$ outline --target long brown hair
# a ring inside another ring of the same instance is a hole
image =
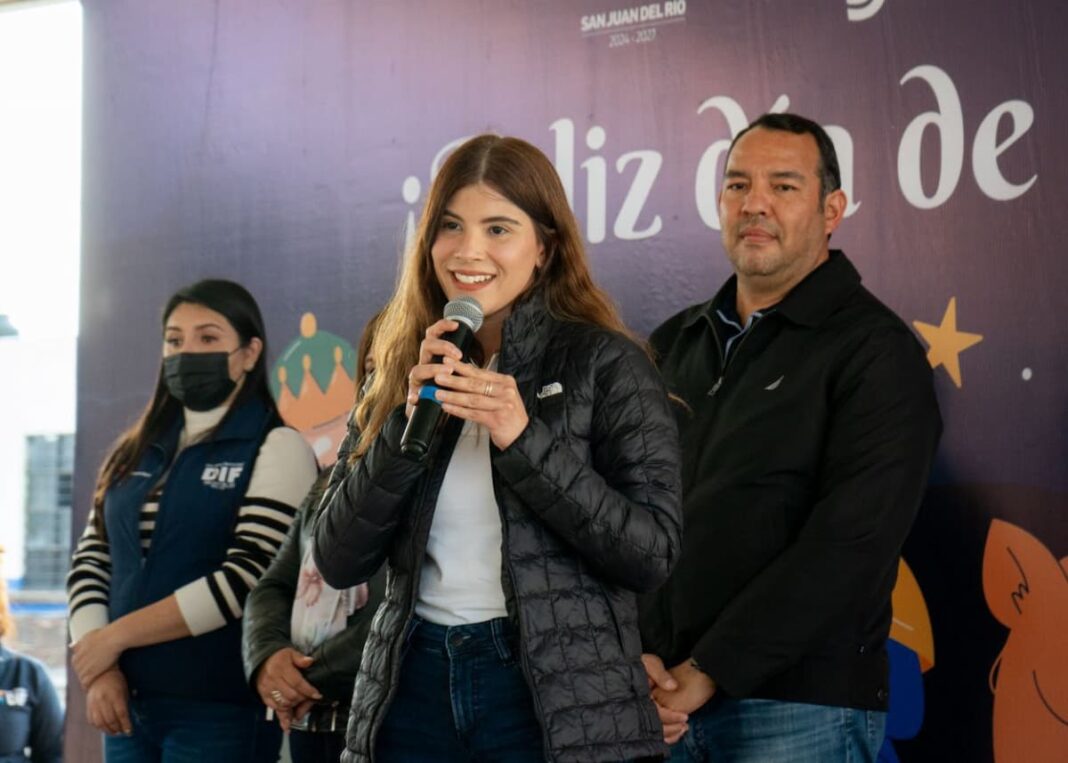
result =
[[[440,318],[447,299],[436,277],[430,253],[447,204],[458,191],[472,185],[485,184],[525,212],[531,219],[546,256],[527,292],[539,291],[550,314],[558,320],[593,324],[634,337],[626,328],[609,296],[593,282],[578,226],[555,168],[540,150],[521,139],[486,134],[470,139],[451,154],[432,183],[411,250],[407,252],[397,288],[387,305],[373,341],[372,352],[376,362],[376,373],[369,389],[356,408],[356,423],[362,435],[352,457],[362,457],[380,431],[392,409],[406,400],[408,373],[418,360],[418,350],[426,328]]]
[[[263,318],[255,299],[243,286],[232,281],[217,279],[206,279],[180,289],[166,303],[160,320],[163,329],[172,312],[183,303],[198,304],[219,313],[231,323],[244,347],[254,337],[262,341],[262,348],[255,366],[247,375],[230,409],[216,427],[220,427],[234,410],[250,399],[259,399],[279,419],[276,406],[268,388],[266,367],[267,347]],[[149,446],[160,439],[172,426],[182,410],[182,404],[171,395],[166,385],[161,362],[153,396],[137,421],[120,435],[103,464],[97,481],[92,504],[94,527],[101,538],[106,538],[104,515],[104,500],[107,490],[134,470]]]

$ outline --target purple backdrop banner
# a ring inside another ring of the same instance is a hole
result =
[[[1068,394],[1068,331],[1061,313],[1068,275],[1058,223],[1068,206],[1068,156],[1065,151],[1068,6],[1056,0],[1009,3],[998,0],[824,0],[671,0],[644,4],[616,0],[316,2],[237,0],[158,4],[114,0],[85,4],[85,107],[82,311],[78,379],[77,501],[84,520],[95,471],[110,442],[143,405],[159,362],[158,310],[173,289],[204,276],[232,277],[248,285],[264,308],[275,362],[273,382],[292,419],[324,453],[359,329],[390,293],[403,245],[442,157],[463,138],[488,130],[525,137],[553,158],[581,222],[596,272],[635,329],[645,333],[682,306],[707,298],[730,272],[719,239],[715,199],[725,150],[733,134],[763,111],[798,111],[827,125],[838,149],[851,208],[834,241],[855,261],[869,287],[914,327],[930,352],[946,426],[932,487],[908,545],[895,606],[893,706],[886,760],[1054,761],[1068,751]],[[71,691],[68,760],[96,760],[95,737],[83,723],[81,695]]]

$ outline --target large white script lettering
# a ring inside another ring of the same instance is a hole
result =
[[[659,214],[654,214],[650,222],[639,229],[639,221],[663,162],[662,154],[654,150],[632,150],[618,157],[615,163],[616,174],[622,176],[630,164],[636,163],[637,167],[621,206],[616,215],[612,230],[614,237],[624,240],[638,240],[654,236],[662,229],[662,220]],[[607,203],[609,175],[607,159],[597,153],[583,160],[579,166],[585,172],[586,186],[585,235],[589,243],[601,243],[606,239],[608,214]],[[550,128],[554,135],[554,164],[560,177],[570,204],[574,209],[575,155],[575,124],[570,118],[561,118],[551,123]],[[590,151],[599,152],[607,145],[607,132],[602,126],[594,125],[586,131],[585,144]]]
[[[710,228],[720,230],[718,211],[718,186],[722,173],[722,163],[734,138],[750,123],[740,105],[733,99],[727,96],[714,96],[703,102],[697,109],[698,116],[711,108],[718,110],[726,120],[731,137],[714,141],[705,151],[698,162],[694,187],[695,201],[700,218]],[[842,187],[849,200],[845,215],[850,216],[860,207],[860,203],[852,200],[853,180],[853,140],[846,128],[831,125],[824,128],[834,144],[840,170]],[[768,113],[784,113],[789,107],[789,98],[784,94],[778,97],[769,109]]]
[[[965,151],[965,131],[963,110],[957,89],[948,73],[934,65],[920,65],[908,71],[900,81],[902,85],[916,79],[924,80],[935,95],[937,110],[921,113],[905,129],[898,149],[898,180],[903,194],[910,204],[921,209],[931,209],[941,206],[951,197],[958,184],[962,170]],[[1036,174],[1022,184],[1013,184],[1005,178],[998,163],[998,157],[1023,136],[1034,123],[1033,107],[1021,100],[1009,100],[995,107],[981,121],[972,144],[972,169],[977,184],[982,192],[991,199],[1002,201],[1014,199],[1027,192],[1038,178]],[[934,191],[928,196],[922,185],[922,164],[923,138],[928,127],[934,128],[939,135],[940,163],[938,178]],[[1008,117],[1011,121],[1011,133],[999,143],[997,132],[1002,119]]]

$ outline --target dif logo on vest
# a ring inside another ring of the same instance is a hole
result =
[[[219,490],[230,490],[236,488],[238,480],[241,476],[245,467],[244,463],[221,462],[216,464],[206,464],[200,478],[204,485]]]

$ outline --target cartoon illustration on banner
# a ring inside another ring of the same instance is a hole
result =
[[[300,337],[294,340],[285,348],[272,368],[271,385],[281,415],[286,423],[299,431],[314,450],[321,468],[331,466],[336,460],[337,450],[347,431],[347,420],[355,397],[355,352],[350,343],[335,334],[319,330],[315,314],[308,312],[303,314],[300,323]]]
[[[990,670],[990,688],[994,695],[993,738],[995,763],[1055,763],[1064,761],[1068,750],[1068,557],[1058,560],[1040,540],[1016,525],[997,519],[991,522],[983,559],[983,589],[990,613],[1010,631],[1003,649]]]

